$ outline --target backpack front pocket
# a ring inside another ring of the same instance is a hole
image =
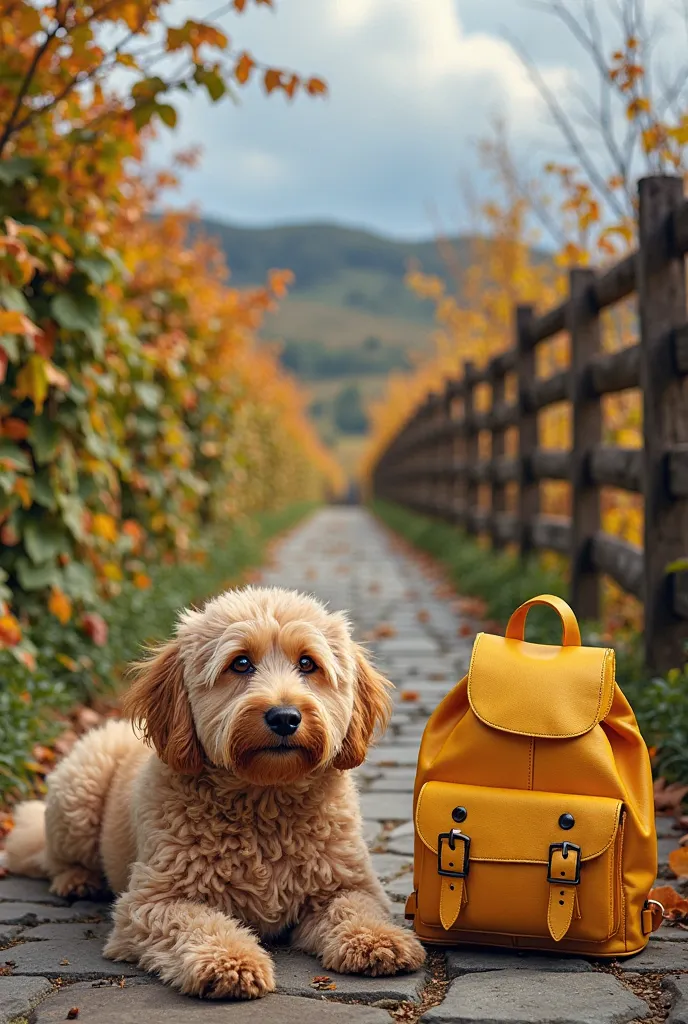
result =
[[[623,803],[612,798],[467,786],[441,782],[426,782],[418,797],[415,821],[421,854],[417,870],[417,913],[422,923],[449,932],[493,933],[525,937],[572,938],[588,942],[604,942],[618,931],[622,906],[621,857],[623,838]]]

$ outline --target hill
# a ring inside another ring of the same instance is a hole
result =
[[[199,228],[220,241],[232,270],[232,282],[239,287],[262,284],[271,268],[289,268],[295,273],[295,282],[278,312],[267,319],[263,333],[266,342],[278,343],[285,368],[298,376],[309,390],[311,410],[325,440],[334,447],[348,470],[353,472],[366,430],[366,405],[382,393],[388,373],[408,368],[431,349],[434,326],[432,304],[415,298],[403,282],[409,264],[418,263],[425,272],[448,280],[451,272],[452,289],[460,291],[462,278],[471,258],[473,237],[463,236],[447,239],[447,250],[453,254],[450,273],[435,240],[409,241],[391,239],[368,231],[323,223],[284,226],[262,229],[244,228],[205,218]]]

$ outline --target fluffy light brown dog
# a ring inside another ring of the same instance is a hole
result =
[[[108,888],[119,895],[114,908],[114,927],[104,951],[109,958],[135,962],[186,994],[251,999],[275,989],[272,960],[260,943],[290,928],[292,945],[320,957],[325,969],[379,975],[415,969],[424,961],[424,950],[410,933],[391,923],[387,899],[375,874],[363,839],[356,789],[347,771],[362,763],[375,728],[385,725],[390,712],[389,683],[371,667],[342,613],[329,613],[313,598],[269,587],[225,592],[201,609],[183,612],[173,638],[137,667],[137,679],[125,699],[125,709],[156,753],[136,737],[129,721],[112,722],[84,736],[49,778],[46,803],[32,801],[19,806],[6,853],[7,868],[16,873],[50,877],[56,894],[84,896]]]

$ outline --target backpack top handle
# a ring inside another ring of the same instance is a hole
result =
[[[556,611],[560,618],[563,630],[562,646],[581,646],[581,636],[579,626],[574,612],[564,600],[554,595],[546,594],[526,601],[512,614],[506,627],[505,638],[523,641],[525,637],[525,627],[527,614],[532,607],[538,605],[549,607]]]

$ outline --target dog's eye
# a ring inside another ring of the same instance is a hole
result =
[[[255,667],[247,656],[242,655],[235,658],[229,666],[231,671],[242,674],[249,673],[255,671]]]
[[[312,658],[304,655],[300,658],[298,663],[299,669],[302,673],[307,674],[313,673],[318,667]]]

